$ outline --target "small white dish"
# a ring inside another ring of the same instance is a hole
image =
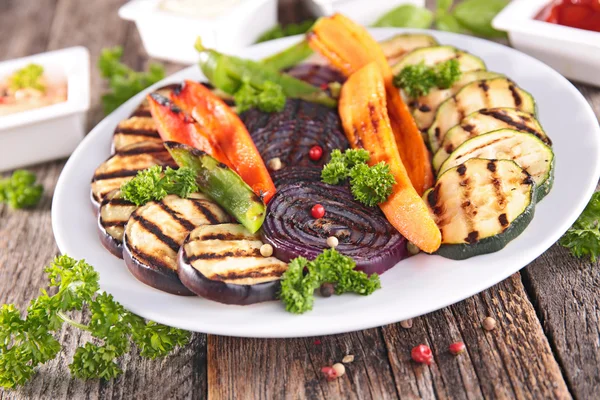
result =
[[[197,38],[201,36],[204,46],[228,53],[233,52],[254,43],[261,34],[277,24],[277,0],[242,0],[228,11],[212,18],[200,18],[162,9],[160,5],[160,0],[133,0],[128,2],[119,9],[119,16],[126,20],[134,21],[139,31],[144,47],[149,55],[156,58],[187,64],[192,64],[198,61],[198,55],[193,46]]]
[[[600,33],[541,21],[535,19],[536,15],[552,0],[514,0],[493,20],[494,28],[507,32],[512,46],[535,57],[551,66],[568,78],[600,87]]]
[[[111,140],[115,126],[130,114],[149,92],[168,83],[178,83],[185,79],[202,80],[203,76],[196,65],[182,70],[138,94],[98,124],[69,159],[59,178],[53,200],[52,215],[53,231],[60,251],[77,259],[85,259],[99,271],[101,288],[111,294],[128,309],[143,317],[178,328],[212,334],[247,337],[295,337],[334,334],[381,326],[425,314],[457,302],[486,289],[521,269],[553,245],[578,217],[594,191],[600,175],[600,127],[592,109],[581,93],[568,81],[554,70],[536,59],[508,47],[480,39],[451,33],[423,30],[410,30],[433,35],[441,43],[464,49],[482,58],[490,70],[505,74],[534,96],[538,105],[540,122],[553,141],[556,160],[554,188],[535,209],[535,217],[524,232],[501,251],[460,261],[422,254],[404,260],[381,276],[382,288],[370,296],[364,297],[350,294],[326,299],[317,296],[313,311],[300,316],[288,313],[279,301],[245,306],[225,305],[197,297],[180,297],[162,292],[145,285],[131,275],[123,262],[104,249],[98,237],[96,217],[90,212],[89,195],[91,178],[97,166],[109,156]],[[299,36],[269,42],[247,48],[237,53],[242,58],[261,59],[298,42]],[[382,40],[407,30],[393,29],[373,29],[375,39]]]
[[[44,67],[44,74],[52,81],[67,81],[67,101],[43,107],[7,115],[0,117],[0,171],[67,157],[73,152],[85,135],[86,114],[90,105],[90,71],[88,50],[82,46],[64,49],[7,61],[0,63],[0,79],[5,79],[13,73],[31,63],[39,64]]]
[[[336,13],[341,13],[353,20],[366,26],[372,25],[383,15],[387,12],[401,5],[410,4],[420,7],[425,7],[425,0],[306,0],[308,6],[313,13],[318,16],[327,16]]]

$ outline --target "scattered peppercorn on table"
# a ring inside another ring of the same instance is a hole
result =
[[[597,344],[600,333],[600,313],[598,301],[600,270],[596,264],[575,259],[566,249],[555,245],[525,269],[486,291],[445,309],[411,320],[375,329],[334,336],[282,340],[250,339],[194,334],[189,345],[163,360],[149,360],[132,353],[122,360],[123,375],[112,381],[81,381],[71,377],[67,368],[80,341],[90,340],[84,332],[63,328],[60,339],[65,349],[57,358],[41,368],[28,384],[14,391],[0,391],[1,399],[57,398],[212,399],[304,398],[315,399],[360,398],[372,399],[395,398],[596,398],[600,384],[600,348]],[[88,117],[88,128],[93,127],[103,117],[99,98],[103,90],[95,63],[103,47],[119,45],[124,47],[124,62],[140,70],[148,60],[134,25],[119,19],[116,11],[126,0],[86,2],[75,0],[1,1],[0,8],[0,25],[8,34],[0,36],[0,60],[77,45],[87,46],[92,56],[92,107]],[[0,203],[0,304],[13,303],[23,309],[46,283],[42,266],[47,265],[58,252],[52,233],[50,215],[51,195],[65,161],[60,161],[29,168],[36,173],[46,193],[40,204],[32,211],[12,210]],[[283,22],[301,21],[308,15],[299,0],[280,0],[280,16]],[[600,90],[582,85],[578,86],[600,116]],[[183,66],[168,64],[167,73],[178,71]],[[319,149],[311,149],[311,156],[318,157]],[[266,247],[260,250],[266,254],[274,250]],[[427,1],[429,8],[434,9],[435,1]]]

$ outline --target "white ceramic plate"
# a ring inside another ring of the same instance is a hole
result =
[[[70,158],[59,179],[53,200],[52,219],[55,236],[61,252],[76,258],[84,258],[98,270],[101,276],[101,286],[132,312],[161,323],[193,331],[224,335],[250,337],[292,337],[334,334],[375,327],[417,316],[442,308],[471,296],[499,282],[528,264],[556,242],[580,214],[594,190],[600,174],[600,128],[592,110],[584,98],[571,83],[543,63],[510,48],[484,40],[442,32],[426,32],[435,36],[441,43],[454,45],[482,57],[490,70],[505,74],[534,96],[538,105],[541,123],[553,141],[556,158],[554,190],[536,207],[535,217],[525,232],[500,252],[460,261],[422,254],[404,261],[381,276],[382,289],[367,297],[353,295],[335,296],[329,299],[317,298],[313,311],[300,316],[287,313],[279,302],[273,302],[247,306],[228,306],[198,298],[180,297],[164,293],[140,283],[129,273],[122,260],[116,258],[103,248],[97,237],[96,224],[89,202],[90,180],[96,167],[108,157],[113,130],[119,121],[127,117],[148,91],[137,95],[97,125]],[[255,46],[240,53],[243,57],[259,59],[292,44],[297,39],[289,38]],[[201,74],[196,65],[172,75],[156,86],[188,79],[202,79]],[[383,39],[400,31],[392,29],[373,30],[377,39]]]

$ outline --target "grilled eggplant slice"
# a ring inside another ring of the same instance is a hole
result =
[[[185,200],[175,195],[169,195],[159,202],[150,202],[135,210],[132,214],[126,226],[123,241],[123,254],[126,265],[132,274],[140,281],[159,290],[178,295],[193,295],[190,291],[183,286],[177,275],[177,254],[181,245],[192,230],[201,225],[230,222],[230,218],[226,212],[202,194],[194,193]]]
[[[497,130],[506,128],[528,133],[535,135],[547,145],[551,146],[552,142],[534,116],[528,113],[509,108],[495,108],[491,109],[484,109],[471,114],[463,119],[459,124],[449,130],[445,136],[438,151],[434,154],[433,163],[434,170],[438,171],[442,164],[456,148],[466,141],[473,137]]]
[[[393,73],[397,74],[405,67],[409,65],[414,65],[422,63],[428,66],[432,66],[454,58],[459,62],[461,72],[480,70],[486,70],[486,66],[482,59],[452,46],[433,46],[431,47],[419,48],[412,51],[401,58],[399,62],[392,67]]]
[[[425,131],[430,127],[434,120],[437,109],[443,102],[457,93],[463,87],[472,82],[480,80],[499,78],[503,76],[498,73],[481,70],[482,71],[469,71],[462,74],[459,80],[454,83],[451,88],[433,90],[428,94],[417,99],[408,102],[416,123],[420,130]]]
[[[97,168],[92,179],[91,188],[91,199],[94,211],[97,212],[101,202],[105,195],[111,191],[120,188],[123,183],[131,179],[140,171],[156,165],[170,166],[177,169],[177,166],[162,143],[150,142],[138,142],[125,147],[111,157]]]
[[[259,251],[263,243],[257,234],[252,234],[240,224],[202,225],[192,231],[180,249],[178,258],[179,263],[177,272],[182,283],[190,290],[198,295],[211,300],[227,304],[246,305],[261,302],[275,300],[280,287],[280,277],[287,269],[287,264],[274,257],[263,257]]]
[[[552,149],[534,135],[509,129],[503,129],[477,136],[467,141],[457,148],[442,165],[440,169],[440,174],[463,163],[470,158],[491,159],[506,159],[514,161],[522,168],[529,173],[536,184],[538,202],[550,191],[553,180],[554,155]]]
[[[456,167],[448,170],[439,178],[435,186],[423,195],[442,233],[442,244],[436,254],[452,259],[461,260],[475,256],[499,251],[520,234],[532,220],[536,201],[535,183],[528,173],[511,160],[501,160],[472,159]]]
[[[98,215],[98,229],[99,237],[103,246],[111,253],[119,258],[123,258],[123,253],[122,244],[125,227],[132,213],[137,209],[136,205],[124,199],[121,194],[120,189],[115,189],[107,194],[102,201]]]
[[[496,79],[476,81],[464,86],[460,91],[440,105],[436,113],[435,119],[428,131],[430,146],[433,152],[437,151],[447,132],[469,114],[482,109],[500,107],[514,108],[535,115],[535,101],[531,95],[518,87],[510,80],[503,78]]]
[[[379,43],[390,65],[396,64],[403,56],[412,51],[419,48],[429,47],[438,45],[437,40],[432,36],[424,34],[419,34],[410,33],[406,34],[398,34]]]

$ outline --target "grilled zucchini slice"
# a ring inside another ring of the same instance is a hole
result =
[[[193,292],[205,298],[227,304],[234,304],[243,305],[266,301],[275,300],[280,286],[279,281],[281,275],[287,270],[287,264],[274,257],[263,257],[259,251],[263,243],[257,234],[252,234],[240,224],[201,225],[192,231],[180,249],[178,274],[183,284]]]
[[[156,165],[170,166],[177,169],[177,166],[162,143],[152,142],[139,142],[125,147],[111,157],[97,168],[94,173],[91,184],[91,199],[94,210],[97,212],[101,202],[106,194],[115,189],[119,189],[123,183],[131,179],[140,171]]]
[[[449,259],[462,260],[475,256],[499,251],[525,230],[533,218],[536,200],[535,183],[528,173],[511,160],[501,160],[471,159],[460,165],[446,171],[438,180],[435,186],[424,194],[424,198],[442,234],[442,245],[436,253]]]
[[[397,74],[405,67],[409,65],[415,65],[422,62],[429,67],[451,59],[456,59],[459,63],[461,72],[480,70],[485,70],[486,66],[482,59],[452,46],[433,46],[431,47],[419,48],[412,51],[401,58],[399,62],[392,67],[393,73]]]
[[[143,283],[166,292],[181,295],[193,295],[190,291],[183,286],[177,275],[177,254],[181,245],[192,230],[201,225],[231,222],[229,215],[216,204],[200,193],[195,193],[184,199],[174,195],[167,196],[159,202],[151,202],[140,207],[133,212],[125,228],[123,240],[123,254],[126,265],[132,274]]]
[[[503,129],[477,136],[465,142],[454,151],[442,165],[440,169],[440,174],[463,163],[470,158],[491,159],[505,159],[513,161],[530,174],[531,178],[535,181],[537,189],[537,196],[536,201],[538,202],[550,191],[553,179],[554,155],[552,149],[534,135],[509,129]]]
[[[430,146],[433,152],[437,151],[447,132],[469,114],[482,109],[489,108],[504,107],[513,108],[535,115],[535,101],[531,95],[518,87],[510,80],[503,78],[476,81],[464,86],[460,91],[440,105],[436,113],[435,119],[428,131]]]
[[[437,40],[432,36],[424,34],[419,34],[410,33],[406,34],[398,34],[379,43],[390,65],[396,64],[405,54],[418,48],[429,47],[438,45]]]
[[[472,82],[487,79],[491,79],[503,77],[503,75],[498,73],[480,70],[482,71],[470,71],[462,73],[460,79],[453,84],[451,88],[433,90],[428,94],[419,98],[409,102],[409,105],[416,123],[420,130],[425,131],[430,127],[434,120],[437,109],[443,102],[457,93],[463,87]]]
[[[124,199],[121,193],[120,189],[115,189],[107,194],[102,201],[98,215],[98,229],[99,237],[103,246],[114,255],[123,259],[123,253],[122,244],[125,227],[132,213],[137,209],[136,205]]]
[[[534,116],[528,113],[509,108],[494,108],[492,109],[484,109],[471,114],[463,119],[459,124],[449,130],[445,136],[438,150],[433,157],[433,166],[435,171],[438,171],[442,164],[456,148],[466,141],[473,137],[497,130],[506,128],[529,133],[534,135],[551,147],[552,142]]]

